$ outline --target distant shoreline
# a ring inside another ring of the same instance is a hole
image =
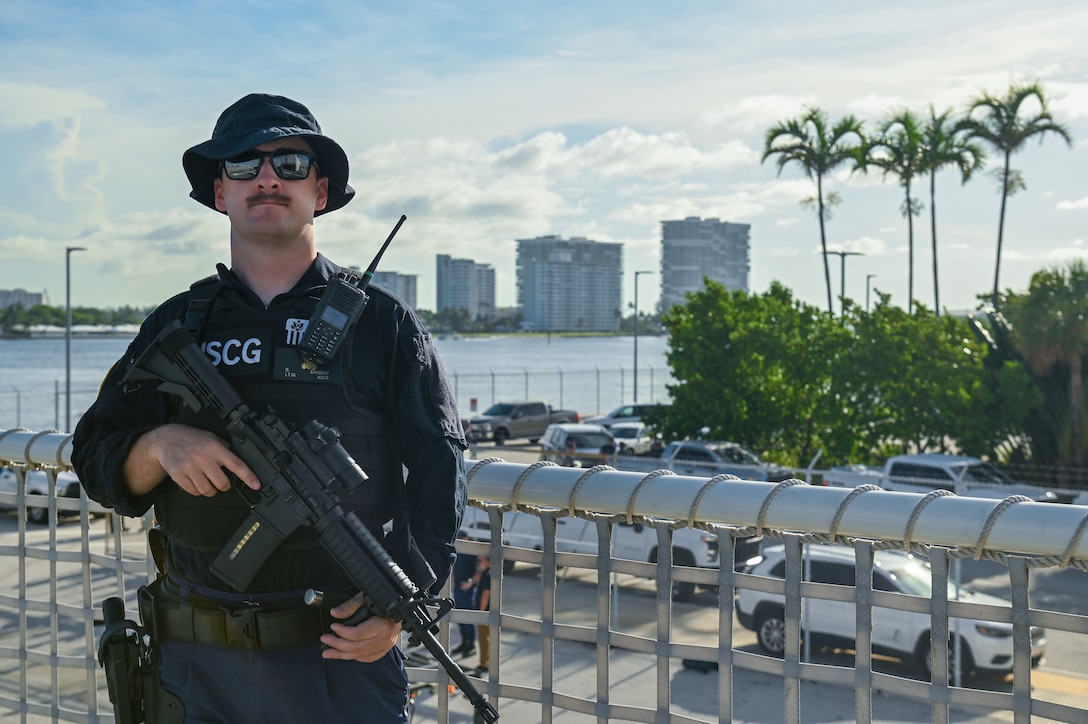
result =
[[[509,338],[583,338],[628,337],[633,335],[629,332],[580,332],[574,331],[550,332],[431,332],[434,337],[441,340],[500,337]],[[134,337],[139,331],[139,325],[123,325],[98,327],[89,325],[80,325],[72,327],[71,334],[72,338],[103,338]],[[67,336],[65,328],[43,325],[24,331],[0,331],[0,339],[52,339],[63,338]],[[658,332],[640,332],[639,336],[644,337],[665,336]]]
[[[104,338],[133,337],[139,332],[139,325],[96,326],[80,325],[71,327],[71,338]],[[67,330],[63,327],[47,326],[43,325],[26,330],[8,330],[0,331],[0,339],[62,339],[67,337]]]

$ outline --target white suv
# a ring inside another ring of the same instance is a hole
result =
[[[930,675],[930,616],[925,614],[873,606],[871,640],[873,653],[892,656],[913,663]],[[952,619],[949,623],[951,635],[960,634],[963,665],[961,672],[1011,672],[1013,661],[1012,624],[970,619]],[[786,646],[784,603],[782,595],[739,588],[736,600],[736,613],[740,623],[756,633],[759,646],[766,653],[781,657]],[[932,592],[929,562],[917,556],[899,551],[876,551],[873,572],[873,590],[894,592],[929,598]],[[850,648],[854,646],[856,623],[854,602],[804,598],[802,612],[802,630],[812,636],[812,641]],[[845,546],[812,544],[805,546],[804,560],[805,580],[852,587],[855,581],[854,549]],[[785,567],[785,551],[783,545],[764,547],[762,561],[749,570],[752,575],[783,579]],[[958,598],[953,583],[949,582],[948,598],[1009,608],[1009,601],[960,586]],[[1045,631],[1041,627],[1031,626],[1032,666],[1039,664],[1046,647]],[[950,644],[950,671],[956,671],[952,661],[955,648]]]

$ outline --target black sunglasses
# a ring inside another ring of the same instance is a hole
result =
[[[229,160],[222,161],[221,166],[227,177],[232,180],[251,180],[257,176],[265,159],[269,159],[273,169],[278,177],[284,180],[301,180],[309,177],[311,166],[317,167],[315,155],[306,152],[287,149],[279,149],[270,152],[250,151]]]

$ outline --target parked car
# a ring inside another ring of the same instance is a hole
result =
[[[892,656],[914,664],[929,676],[931,667],[929,614],[873,606],[871,641],[873,653]],[[962,675],[973,671],[988,673],[1011,671],[1013,662],[1012,624],[981,619],[953,619],[948,623],[951,636],[959,636]],[[782,656],[786,645],[784,599],[783,595],[739,588],[735,603],[738,622],[756,633],[759,647],[768,654]],[[919,556],[896,550],[879,550],[874,553],[873,590],[894,592],[929,599],[932,594],[932,581],[929,563]],[[856,617],[854,602],[805,597],[802,611],[802,633],[812,637],[812,642],[847,648],[855,646]],[[854,549],[845,546],[808,544],[804,554],[804,580],[842,586],[852,586],[856,583]],[[752,575],[784,579],[785,549],[780,545],[763,547],[763,559],[749,570]],[[949,581],[948,599],[1011,608],[1011,603],[1007,600],[959,586]],[[1031,663],[1038,664],[1044,654],[1047,642],[1044,628],[1031,626]],[[955,672],[954,656],[955,647],[949,643],[950,671]]]
[[[719,540],[715,534],[691,528],[679,528],[673,532],[673,559],[676,566],[718,568],[720,560]],[[613,528],[613,557],[629,560],[657,562],[657,531],[640,524],[616,524]],[[597,531],[594,523],[582,517],[564,517],[556,521],[556,547],[559,552],[573,552],[597,555]],[[534,550],[543,550],[543,531],[539,517],[522,511],[506,511],[502,517],[502,540],[504,544]],[[460,532],[471,540],[490,541],[493,532],[487,512],[470,506],[466,509]],[[734,552],[734,569],[742,570],[753,565],[759,560],[763,535],[737,538]],[[672,596],[675,601],[689,601],[695,595],[696,583],[674,580]],[[503,563],[503,574],[510,574],[515,568],[515,561],[506,558]]]
[[[650,433],[650,429],[643,422],[625,422],[613,424],[609,429],[617,444],[617,453],[622,454],[641,455],[649,452],[654,441],[654,437]]]
[[[541,459],[566,466],[592,467],[594,465],[608,463],[617,450],[616,440],[610,432],[602,426],[594,424],[576,423],[561,423],[549,425],[541,440]]]
[[[524,402],[500,402],[491,406],[483,413],[468,420],[468,427],[466,433],[472,441],[493,441],[499,447],[512,438],[526,438],[532,443],[538,442],[550,424],[568,422],[579,422],[579,414],[573,410],[557,410],[542,401],[526,401]]]
[[[745,480],[779,482],[793,476],[792,470],[764,462],[754,453],[735,443],[697,440],[670,442],[659,455],[633,456],[619,456],[615,464],[618,469],[640,472],[664,468],[672,470],[678,474],[710,477],[721,474],[733,474]]]
[[[615,424],[629,422],[641,422],[644,416],[653,409],[668,406],[661,403],[631,403],[633,404],[622,405],[604,415],[591,416],[582,421],[589,423],[598,424],[608,428]]]
[[[58,497],[78,498],[80,494],[80,483],[75,473],[66,471],[57,473],[55,490]],[[29,495],[40,495],[44,496],[48,494],[49,477],[46,471],[38,469],[26,470],[25,492]],[[17,492],[17,475],[14,469],[3,466],[0,470],[0,493],[10,494],[14,496]],[[32,523],[42,525],[48,523],[48,507],[27,507],[27,520]],[[15,503],[0,503],[0,508],[11,510],[15,509]]]

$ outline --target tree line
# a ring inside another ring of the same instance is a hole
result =
[[[908,314],[914,306],[914,218],[920,214],[924,204],[913,195],[914,183],[928,176],[934,291],[934,314],[940,315],[936,197],[937,172],[948,167],[957,170],[964,184],[986,166],[989,150],[1002,164],[993,172],[999,186],[1000,202],[991,304],[997,305],[1007,199],[1027,186],[1020,172],[1011,167],[1011,158],[1032,139],[1056,134],[1072,146],[1070,130],[1053,120],[1043,86],[1038,83],[1012,84],[1004,95],[981,92],[967,103],[965,112],[959,116],[950,108],[939,113],[931,104],[927,116],[905,108],[891,110],[871,135],[854,115],[847,115],[833,122],[826,112],[816,107],[806,108],[799,117],[782,121],[765,132],[762,163],[774,156],[779,175],[786,165],[798,165],[816,184],[815,195],[801,202],[816,209],[826,282],[828,312],[832,311],[832,293],[825,222],[830,217],[830,209],[842,200],[837,192],[824,189],[830,172],[845,166],[853,173],[879,169],[885,179],[893,177],[904,193],[900,211],[908,221]]]
[[[10,305],[0,310],[0,332],[11,335],[26,333],[30,327],[42,325],[60,327],[65,327],[67,323],[67,313],[65,308],[46,305],[36,305],[29,307],[18,305]],[[72,307],[72,325],[111,325],[140,324],[155,307],[140,307],[124,306],[116,309],[101,309],[89,307]]]
[[[662,320],[670,338],[666,353],[676,384],[669,386],[674,403],[649,421],[665,436],[692,437],[708,426],[708,438],[736,441],[781,464],[802,468],[819,455],[821,468],[844,463],[878,463],[900,452],[951,452],[990,458],[1008,464],[1048,468],[1046,483],[1074,485],[1088,484],[1085,465],[1083,366],[1088,349],[1088,267],[1082,261],[1036,273],[1027,292],[999,294],[997,306],[967,317],[941,316],[919,304],[912,314],[891,304],[884,293],[870,313],[846,299],[841,318],[794,298],[790,290],[776,282],[763,294],[731,290],[707,278],[704,291],[689,295],[685,305],[674,306]]]
[[[433,332],[480,333],[494,334],[516,332],[521,328],[522,313],[512,313],[490,318],[472,318],[467,309],[447,308],[438,314],[428,310],[416,310],[425,327]],[[66,327],[66,312],[64,308],[45,305],[38,305],[28,308],[18,305],[12,305],[0,310],[0,332],[10,335],[25,333],[29,327],[41,325]],[[116,309],[100,309],[88,307],[72,308],[72,325],[108,325],[139,324],[153,311],[154,307],[134,307],[127,306]],[[661,330],[661,314],[656,312],[652,313],[641,312],[638,317],[638,334],[659,334]],[[635,328],[635,318],[633,314],[620,320],[619,334],[632,334]]]

